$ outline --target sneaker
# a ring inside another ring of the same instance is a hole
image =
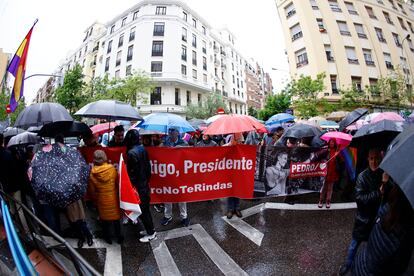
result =
[[[186,227],[188,227],[190,223],[190,220],[187,218],[183,219],[182,218],[181,224]]]
[[[165,226],[169,224],[169,222],[173,221],[172,220],[172,217],[166,218],[168,217],[163,217],[160,222],[161,224],[161,225]]]
[[[323,206],[323,202],[321,201],[319,201],[318,206],[318,208],[322,208]]]
[[[331,205],[331,203],[330,202],[326,202],[326,208],[329,209]]]
[[[347,274],[350,269],[351,266],[347,264],[343,264],[342,266],[341,264],[338,274],[341,276],[343,276]]]
[[[156,232],[155,232],[151,235],[146,235],[138,240],[141,242],[146,243],[157,238],[156,236]]]
[[[227,214],[227,219],[231,219],[233,216],[233,211],[228,211]]]
[[[161,204],[156,204],[153,206],[156,212],[159,213],[163,212],[164,208]]]
[[[238,210],[238,209],[233,212],[235,213],[237,217],[242,218],[242,214],[240,210]]]
[[[143,236],[147,235],[147,231],[145,230],[143,230],[138,233],[142,236]]]

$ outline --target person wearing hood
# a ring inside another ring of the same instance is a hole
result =
[[[139,233],[145,235],[140,240],[140,242],[150,242],[151,240],[156,239],[156,233],[154,228],[152,216],[150,210],[150,191],[149,182],[151,175],[151,167],[147,151],[145,149],[140,143],[139,133],[137,129],[132,129],[127,132],[124,140],[127,150],[127,160],[126,162],[128,175],[133,186],[137,189],[141,202],[140,206],[142,213],[140,218],[146,230]]]
[[[94,164],[90,174],[89,185],[94,194],[99,215],[102,224],[104,236],[104,239],[107,243],[112,244],[110,232],[111,223],[114,227],[114,231],[119,243],[122,243],[123,239],[120,226],[121,212],[119,204],[118,188],[116,184],[117,174],[115,167],[107,163],[107,157],[104,151],[100,150],[96,150],[94,153]]]
[[[210,136],[205,134],[202,135],[202,140],[195,145],[197,147],[211,147],[218,146],[216,142],[212,140]]]

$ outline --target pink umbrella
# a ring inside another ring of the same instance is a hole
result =
[[[320,138],[325,141],[329,143],[330,140],[335,140],[336,144],[338,145],[340,149],[342,149],[348,146],[350,143],[352,139],[352,136],[348,134],[341,132],[336,131],[332,132],[328,132],[322,135]]]
[[[94,135],[95,134],[99,135],[101,134],[112,131],[118,124],[115,122],[111,122],[109,123],[104,123],[98,124],[92,127],[91,128],[91,129]]]
[[[404,122],[404,118],[403,118],[398,114],[394,112],[385,112],[381,113],[371,120],[371,124],[384,120],[389,120],[399,122]]]

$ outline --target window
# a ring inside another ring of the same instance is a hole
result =
[[[394,24],[391,19],[389,14],[387,12],[383,12],[383,14],[387,22],[388,23],[392,25],[394,25]]]
[[[202,96],[199,92],[197,96],[198,104],[200,106],[202,106]]]
[[[133,45],[131,45],[128,47],[127,56],[127,62],[131,60],[132,60],[133,56]]]
[[[206,49],[207,45],[206,47],[206,41],[202,41],[202,51],[205,55],[206,53]]]
[[[369,89],[371,93],[371,96],[374,97],[378,97],[380,96],[380,92],[378,88],[378,80],[375,78],[369,78]]]
[[[374,13],[372,7],[366,6],[365,7],[367,12],[370,18],[374,19],[378,19],[377,18]]]
[[[203,74],[203,82],[205,83],[209,82],[207,80],[207,74]]]
[[[364,28],[362,24],[354,23],[355,29],[359,38],[365,38],[366,40],[367,36],[364,31]]]
[[[119,66],[121,62],[122,51],[118,51],[117,53],[116,60],[116,66]]]
[[[391,0],[389,0],[390,3],[393,9],[397,10],[397,9],[393,1]]]
[[[206,30],[205,26],[202,26],[202,32],[205,36],[206,34]]]
[[[184,10],[183,12],[183,20],[186,21],[187,21],[187,19],[188,17],[186,12]]]
[[[107,52],[108,55],[111,51],[112,47],[112,41],[111,39],[108,43]]]
[[[413,27],[411,23],[407,21],[408,26],[411,32],[414,33],[414,31]]]
[[[182,46],[181,58],[183,61],[187,61],[187,47],[183,45]]]
[[[119,38],[118,44],[118,48],[122,46],[123,46],[123,42],[124,34],[121,34]]]
[[[332,89],[332,94],[339,94],[337,87],[337,76],[335,75],[330,75],[330,81]]]
[[[197,28],[197,21],[194,17],[192,20],[192,24],[194,28]]]
[[[402,65],[403,71],[407,76],[408,74],[409,76],[410,72],[408,68],[407,59],[404,57],[400,57],[400,64]]]
[[[324,27],[323,19],[317,18],[317,20],[316,18],[319,29],[320,32],[326,32],[325,25]]]
[[[131,28],[130,31],[129,42],[134,40],[135,38],[135,27]]]
[[[164,6],[157,6],[156,9],[156,15],[165,15],[166,13],[166,7]]]
[[[120,70],[116,70],[115,73],[115,78],[118,79],[120,78]]]
[[[407,30],[407,29],[402,18],[398,17],[398,20],[402,29]]]
[[[126,68],[126,72],[125,75],[127,76],[132,75],[132,65],[128,65]]]
[[[195,69],[192,70],[192,75],[193,79],[197,79],[197,70]]]
[[[399,37],[399,35],[395,33],[392,33],[393,38],[395,43],[397,47],[402,47]]]
[[[389,69],[394,69],[392,62],[391,55],[389,53],[385,53],[384,51],[383,55],[384,53],[384,58],[386,66]]]
[[[299,22],[298,24],[297,24],[290,28],[290,30],[292,41],[294,41],[302,37],[303,36],[300,26]]]
[[[358,15],[358,13],[355,9],[353,5],[353,3],[349,2],[344,2],[347,8],[349,14]]]
[[[292,16],[296,13],[295,7],[294,7],[293,3],[291,3],[284,8],[285,10],[286,18],[288,18]]]
[[[377,0],[378,5],[379,4],[383,4],[382,5],[384,4],[382,0]]]
[[[110,58],[111,57],[107,57],[105,63],[105,72],[107,72],[109,70]]]
[[[187,89],[186,94],[186,99],[187,105],[190,105],[191,103],[191,91],[188,91]]]
[[[181,105],[180,89],[179,88],[175,88],[175,105]]]
[[[348,61],[348,63],[353,64],[359,64],[356,54],[355,49],[354,47],[345,47],[346,52]]]
[[[150,96],[150,104],[153,105],[161,105],[161,87],[155,87]]]
[[[197,38],[195,34],[192,34],[192,45],[193,47],[197,47]]]
[[[351,80],[353,85],[358,92],[362,92],[363,90],[362,91],[362,86],[361,77],[351,76]]]
[[[135,11],[133,14],[133,20],[135,20],[139,17],[138,16],[139,11]]]
[[[115,25],[112,25],[110,30],[110,34],[112,34],[113,33],[115,29]]]
[[[181,72],[183,76],[186,76],[187,74],[187,70],[186,65],[181,65]]]
[[[235,83],[235,77],[236,76],[232,75],[232,81],[234,85]]]
[[[123,18],[121,23],[121,27],[125,26],[127,18],[125,18],[127,17]]]
[[[161,22],[155,22],[154,24],[153,35],[156,36],[164,36],[164,31],[165,23]]]
[[[151,63],[151,72],[162,72],[162,61],[154,61],[152,62]]]
[[[346,23],[345,21],[337,21],[338,26],[340,31],[340,34],[346,36],[351,36],[351,33],[350,33]]]
[[[317,6],[316,0],[310,0],[310,2],[312,9],[317,10],[319,10],[318,5]]]
[[[197,53],[194,51],[192,51],[192,64],[196,66],[197,64]]]
[[[326,56],[326,57],[329,62],[333,62],[334,60],[333,54],[332,53],[331,46],[329,45],[324,45]]]
[[[342,12],[342,11],[338,5],[337,1],[335,0],[328,0],[331,10],[335,12]]]
[[[401,10],[403,14],[407,14],[403,7],[400,3],[397,3],[398,6]]]
[[[186,28],[182,28],[182,40],[186,42],[187,40],[187,29]]]
[[[232,63],[232,69],[234,72],[234,63]]]
[[[295,52],[296,60],[297,63],[296,64],[297,68],[301,67],[308,64],[308,59],[305,47],[304,49],[298,50],[300,51]]]
[[[382,29],[378,28],[375,28],[376,33],[377,37],[380,42],[386,43],[386,41],[383,35]]]
[[[205,57],[203,57],[203,70],[207,70],[207,58]]]
[[[153,41],[152,48],[152,56],[163,56],[163,41]]]
[[[409,38],[406,39],[408,44],[411,51],[414,52],[414,49],[412,40]]]
[[[363,53],[366,65],[371,66],[375,66],[375,64],[372,58],[372,54],[370,49],[362,49],[363,51]]]

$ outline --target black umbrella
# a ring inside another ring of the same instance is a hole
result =
[[[279,140],[277,141],[276,146],[286,146],[286,142],[288,138],[302,139],[303,138],[312,138],[311,146],[314,147],[320,147],[324,145],[325,143],[319,138],[323,133],[320,129],[314,126],[305,124],[300,124],[300,123],[292,126],[287,129]]]
[[[383,170],[389,174],[392,178],[400,187],[413,207],[414,209],[414,172],[413,168],[414,160],[414,126],[408,127],[393,140],[389,146],[388,150],[380,166]]]
[[[194,118],[188,121],[193,128],[198,129],[199,129],[200,126],[207,126],[206,121],[202,119],[198,119]]]
[[[354,135],[350,145],[352,147],[357,147],[376,148],[385,149],[388,145],[399,133],[403,131],[403,123],[387,120],[383,120],[373,124],[363,125]]]
[[[35,157],[32,163],[32,186],[38,199],[44,201],[53,206],[64,208],[69,204],[83,197],[86,191],[89,177],[89,167],[79,152],[75,149],[66,146],[62,147],[55,143],[53,146],[48,145],[40,151],[36,153]]]
[[[3,134],[4,138],[6,138],[14,136],[18,134],[26,132],[24,129],[13,127],[8,127],[4,130]]]
[[[40,142],[41,141],[40,137],[39,137],[35,134],[37,133],[25,132],[14,136],[10,139],[7,145],[7,147],[17,146],[19,145],[23,145],[36,144]]]
[[[28,128],[32,126],[41,126],[48,123],[60,121],[73,121],[73,119],[65,108],[61,105],[57,103],[37,103],[39,104],[34,104],[27,107],[19,114],[14,125],[16,127],[24,128],[24,129]]]
[[[64,122],[56,122],[47,124],[42,127],[39,132],[38,135],[42,137],[54,137],[58,134],[62,134],[65,137],[76,137],[82,135],[92,134],[92,133],[91,129],[84,123],[80,122],[73,121],[75,122],[68,122],[62,121]]]
[[[76,115],[86,117],[94,118],[107,119],[108,121],[119,120],[125,120],[142,121],[143,119],[138,113],[138,111],[129,104],[118,101],[112,100],[98,100],[100,101],[93,102],[86,105],[74,114]]]
[[[360,108],[356,109],[347,115],[339,124],[339,131],[343,131],[345,128],[355,122],[363,116],[368,113],[368,109],[363,108]]]

